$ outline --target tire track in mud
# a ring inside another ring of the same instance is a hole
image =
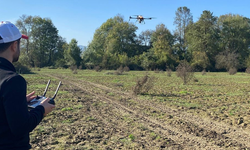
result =
[[[63,83],[68,83],[77,87],[95,96],[101,101],[106,102],[112,105],[116,109],[120,111],[126,112],[133,116],[137,122],[141,122],[143,124],[148,128],[153,131],[155,131],[159,134],[163,134],[175,142],[175,143],[183,145],[185,150],[185,146],[189,149],[198,149],[202,148],[211,149],[220,149],[219,147],[208,142],[207,143],[205,139],[189,134],[180,132],[178,128],[176,128],[169,126],[164,125],[156,120],[148,117],[145,117],[144,114],[141,114],[117,102],[107,97],[104,97],[107,95],[103,95],[99,96],[101,94],[90,89],[86,89],[90,86],[86,86],[82,87],[83,86],[78,84],[80,83],[72,82],[67,79],[67,81],[65,80],[64,79]],[[49,76],[51,77],[60,79],[62,78],[50,75]]]
[[[127,124],[121,117],[114,115],[113,112],[118,112],[121,114],[126,114],[130,113],[123,110],[122,110],[118,107],[114,108],[110,108],[113,109],[108,111],[110,112],[104,112],[106,113],[102,114],[94,108],[90,110],[93,112],[94,112],[94,117],[101,121],[107,126],[110,128],[110,132],[108,135],[109,139],[110,138],[113,136],[117,136],[117,132],[119,132],[119,139],[125,139],[127,138],[126,133],[134,133],[135,129],[137,131],[136,134],[137,136],[136,141],[140,147],[141,148],[151,148],[158,144],[159,145],[160,144],[159,148],[160,147],[165,148],[165,147],[177,149],[183,149],[181,145],[176,143],[171,139],[168,136],[167,138],[163,136],[163,139],[168,141],[167,145],[166,142],[158,143],[154,141],[150,140],[147,140],[147,138],[142,138],[145,136],[145,132],[149,133],[152,128],[142,129],[138,128],[138,126],[133,126],[133,128],[129,129],[128,130],[129,126],[126,126]],[[142,123],[144,122],[139,120],[141,119],[139,118],[132,117],[131,119],[138,124],[142,122]],[[105,119],[103,118],[108,118],[109,122]],[[140,134],[138,134],[138,132],[143,132]],[[109,106],[111,104],[110,102]]]
[[[177,143],[182,145],[186,148],[191,149],[198,149],[202,148],[209,149],[219,149],[227,147],[245,148],[249,146],[246,139],[248,140],[247,133],[242,134],[242,133],[241,130],[232,129],[231,127],[226,127],[223,125],[207,120],[188,114],[181,112],[179,112],[171,108],[162,107],[162,106],[143,101],[137,98],[141,106],[144,105],[152,106],[156,108],[162,112],[172,115],[179,118],[185,122],[181,122],[181,126],[167,125],[164,123],[150,117],[140,112],[136,111],[129,107],[108,97],[107,95],[98,93],[92,90],[91,87],[95,87],[101,90],[107,91],[111,91],[118,94],[131,98],[130,94],[119,91],[114,90],[105,86],[85,81],[80,80],[76,81],[73,79],[64,79],[64,83],[68,83],[77,87],[95,96],[100,100],[113,105],[117,111],[121,111],[129,113],[132,116],[134,116],[135,120],[147,126],[151,130],[158,132],[159,134],[163,134]],[[51,75],[45,74],[51,77],[61,79],[61,80],[66,77],[60,76]],[[237,133],[241,133],[236,138],[232,138],[233,135],[237,135]],[[218,143],[210,140],[220,140]],[[189,127],[196,126],[196,127],[190,130]],[[244,140],[241,142],[236,142],[239,140]],[[204,132],[204,130],[209,131],[211,132]],[[99,119],[103,119],[100,116]],[[222,132],[225,134],[223,136]],[[136,97],[132,97],[133,99]]]
[[[208,137],[208,138],[212,136],[213,139],[220,140],[224,140],[223,142],[228,144],[224,144],[220,142],[219,141],[217,145],[238,146],[242,148],[249,149],[250,147],[250,131],[245,130],[227,125],[225,124],[212,121],[207,118],[201,118],[197,116],[195,116],[189,113],[180,111],[172,108],[166,107],[164,107],[161,105],[147,101],[144,101],[134,96],[132,98],[131,93],[128,93],[115,90],[111,88],[99,84],[91,83],[93,82],[88,82],[88,84],[90,84],[96,87],[102,88],[102,89],[111,91],[115,93],[119,93],[119,94],[128,96],[132,99],[136,99],[141,105],[147,105],[147,106],[156,108],[162,112],[166,113],[185,121],[185,123],[183,123],[189,126],[194,126],[198,125],[199,127],[197,132],[197,126],[196,129],[188,130],[191,134],[200,134],[200,136]],[[204,132],[201,134],[199,133]],[[83,81],[86,82],[88,81]],[[206,132],[208,133],[203,133]]]

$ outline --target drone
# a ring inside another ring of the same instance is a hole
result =
[[[142,23],[142,21],[145,25],[145,21],[143,20],[147,19],[150,20],[155,18],[153,17],[144,18],[142,15],[133,15],[129,17],[129,22],[131,18],[132,19],[137,19],[136,22],[139,21],[137,22]],[[136,17],[133,17],[134,16]]]

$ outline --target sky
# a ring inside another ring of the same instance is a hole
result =
[[[0,0],[1,7],[0,12],[1,12],[0,21],[8,21],[15,23],[22,15],[33,16],[39,16],[42,18],[47,18],[51,19],[54,25],[58,30],[61,37],[65,38],[68,43],[74,38],[78,41],[78,45],[87,46],[91,41],[96,30],[109,19],[114,17],[119,14],[124,17],[124,20],[134,23],[139,28],[136,32],[137,35],[146,30],[155,30],[157,25],[162,24],[171,31],[174,31],[176,26],[174,25],[175,13],[179,7],[183,7],[185,6],[190,9],[190,11],[193,16],[193,21],[196,22],[199,18],[204,10],[207,10],[213,13],[213,15],[218,17],[227,14],[238,14],[245,17],[250,18],[250,0],[10,0]],[[135,23],[135,20],[129,20],[130,15],[141,15],[144,17],[155,17],[155,19],[149,20],[145,20],[145,24]]]

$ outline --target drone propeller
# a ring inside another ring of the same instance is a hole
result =
[[[142,15],[132,15],[129,17],[133,16],[137,18],[140,17],[144,18],[143,17]]]
[[[131,17],[130,15],[129,19],[139,19],[136,17]]]
[[[154,17],[151,17],[147,18],[143,18],[145,19],[149,19],[149,20],[153,19],[157,19]]]

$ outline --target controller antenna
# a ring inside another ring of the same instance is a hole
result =
[[[43,97],[45,97],[47,91],[51,80],[49,80],[45,89],[44,94],[43,92]]]
[[[60,81],[54,95],[52,98],[53,99],[55,99],[56,96],[58,91],[61,84],[61,81]]]

